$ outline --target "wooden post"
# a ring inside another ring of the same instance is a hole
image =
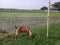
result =
[[[48,0],[48,9],[47,20],[47,36],[48,38],[48,34],[49,26],[49,22],[50,10],[50,0]]]

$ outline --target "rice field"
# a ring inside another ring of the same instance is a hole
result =
[[[22,12],[21,11],[20,12],[17,12],[17,11],[16,12],[12,12],[12,11],[9,12],[8,10],[7,12],[0,12],[0,28],[4,29],[10,32],[15,31],[14,25],[17,25],[17,26],[27,26],[30,27],[31,29],[41,25],[40,26],[46,24],[46,21],[47,21],[47,12],[42,12],[41,10],[40,12],[36,12],[36,11],[35,12],[34,11],[32,12],[31,11],[29,12],[29,11],[26,11],[26,12],[25,11],[22,11]],[[55,13],[55,12],[53,12],[50,14],[50,23],[51,21],[57,21],[57,20],[60,20],[60,13],[58,12]],[[23,12],[24,12],[24,13]],[[34,12],[34,13],[33,12]]]

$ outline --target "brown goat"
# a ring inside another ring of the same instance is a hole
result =
[[[0,33],[7,34],[9,33],[5,30],[1,29],[0,29]]]
[[[19,33],[24,32],[28,33],[31,38],[33,35],[33,34],[30,29],[26,26],[22,26],[18,27],[15,25],[16,30],[16,34],[15,39],[17,39],[17,35],[18,37]]]

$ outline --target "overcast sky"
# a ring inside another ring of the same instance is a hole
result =
[[[0,8],[10,8],[23,9],[39,9],[44,6],[48,6],[48,0],[0,0]],[[59,2],[60,0],[51,0],[51,4],[53,4],[55,2]]]

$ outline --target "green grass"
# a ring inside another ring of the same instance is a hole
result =
[[[9,17],[7,16],[11,17],[9,16],[14,16],[17,17],[15,16],[19,17],[21,15],[47,15],[47,12],[39,10],[0,10],[0,17]],[[60,16],[60,12],[52,12],[51,11],[50,16]]]
[[[0,10],[0,12],[12,12],[23,13],[38,13],[43,11],[35,10]]]
[[[50,23],[49,33],[49,37],[47,39],[46,36],[46,25],[45,25],[38,27],[35,28],[31,30],[34,34],[36,36],[34,37],[36,38],[32,39],[27,35],[25,34],[27,33],[22,33],[19,35],[17,40],[15,42],[14,38],[15,34],[10,35],[0,40],[0,45],[60,45],[60,21],[58,22],[54,22]]]
[[[50,16],[60,16],[60,12],[52,12],[51,11]]]

